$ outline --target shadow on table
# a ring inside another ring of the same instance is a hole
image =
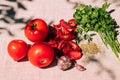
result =
[[[5,3],[6,4],[1,4],[0,2],[0,9],[1,7],[0,12],[0,22],[4,22],[4,24],[10,24],[8,25],[13,24],[25,24],[30,20],[31,20],[33,16],[29,18],[27,18],[27,19],[23,17],[19,18],[14,17],[17,15],[17,10],[23,9],[21,10],[27,11],[27,9],[25,5],[21,3],[23,2],[19,0],[20,1],[16,0],[6,0],[7,4]],[[7,28],[9,26],[0,26],[0,34],[4,33],[1,31],[6,31],[7,32],[9,36],[14,36],[16,35]],[[52,21],[50,22],[49,22],[48,26],[52,24],[54,22]],[[17,5],[18,6],[12,6],[14,5],[9,3],[13,3]],[[28,0],[26,1],[31,1],[31,4],[33,0]],[[23,28],[25,27],[21,28],[21,30],[25,29]]]
[[[108,75],[111,79],[112,80],[116,80],[116,76],[113,71],[113,70],[108,68],[103,65],[105,64],[103,64],[97,59],[93,57],[89,57],[88,63],[93,63],[98,64],[96,65],[100,68],[96,71],[98,72],[96,73],[98,76],[103,73],[107,73]]]
[[[16,0],[6,0],[2,5],[0,2],[0,8],[1,6],[0,11],[0,22],[4,22],[6,24],[25,24],[32,18],[26,19],[24,17],[18,18],[15,17],[17,13],[17,10],[21,9],[27,11],[27,10],[26,6],[22,4],[22,1],[18,0],[20,1]],[[2,34],[1,30],[3,30],[7,31],[10,36],[14,36],[14,35],[9,29],[8,30],[6,26],[0,26],[0,34]],[[13,6],[11,3],[18,5],[17,6]],[[34,1],[32,0],[26,0],[29,1]]]
[[[85,4],[83,2],[79,0],[79,3],[78,1],[70,0],[66,0],[67,3],[74,5],[73,8],[74,9],[80,4]],[[115,3],[116,6],[120,7],[120,0],[103,0],[104,2],[111,1],[111,3]],[[100,0],[91,0],[92,2],[96,2]]]

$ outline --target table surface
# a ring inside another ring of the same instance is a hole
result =
[[[60,19],[68,20],[72,18],[73,18],[73,14],[75,10],[74,6],[75,7],[78,4],[82,3],[85,4],[89,4],[95,6],[101,6],[104,2],[104,0],[31,0],[33,1],[25,0],[17,0],[20,2],[9,1],[1,0],[0,5],[0,9],[4,11],[2,12],[4,13],[0,14],[0,18],[4,18],[9,21],[8,22],[8,23],[4,20],[1,19],[0,22],[0,28],[4,28],[0,30],[0,76],[0,80],[74,80],[120,80],[120,76],[119,78],[120,72],[120,63],[115,57],[112,51],[104,46],[99,36],[95,37],[95,39],[93,40],[97,41],[98,44],[100,44],[103,50],[102,49],[103,52],[95,55],[95,59],[88,62],[84,62],[81,60],[76,61],[80,64],[81,64],[86,67],[87,70],[83,71],[79,71],[75,68],[65,71],[60,70],[57,66],[53,66],[45,69],[38,68],[32,65],[31,64],[28,60],[24,60],[20,62],[16,62],[8,55],[7,48],[8,42],[14,39],[21,39],[26,41],[26,42],[31,44],[31,42],[27,40],[22,29],[25,25],[25,23],[24,22],[29,19],[37,18],[41,18],[45,20],[47,23],[48,24],[51,22],[55,23],[53,24],[58,24]],[[111,4],[108,10],[115,9],[115,10],[111,15],[116,21],[119,26],[120,24],[120,14],[119,16],[120,10],[120,0],[108,0]],[[11,11],[8,17],[7,17],[4,15],[6,11],[6,10],[11,9],[10,11]],[[120,43],[120,35],[118,35],[118,40]],[[15,23],[16,19],[22,19],[17,22],[16,21]],[[14,17],[14,19],[9,18],[12,16]],[[8,5],[7,7],[1,5]],[[118,28],[118,31],[120,31],[120,28]],[[19,7],[18,5],[19,2]],[[13,16],[14,15],[15,13],[15,16]]]

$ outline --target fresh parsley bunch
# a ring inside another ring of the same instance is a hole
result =
[[[115,20],[111,18],[109,11],[108,13],[106,9],[109,7],[110,3],[109,5],[107,2],[103,4],[101,8],[99,7],[92,7],[91,5],[87,5],[81,4],[77,7],[75,13],[73,15],[74,19],[75,17],[76,22],[78,25],[76,32],[79,34],[83,34],[83,32],[93,31],[97,32],[100,36],[105,45],[107,46],[109,45],[117,58],[119,58],[120,49],[120,45],[116,37],[117,33],[116,29]],[[84,38],[90,40],[91,40],[91,37],[90,36],[85,34]],[[80,39],[75,39],[78,40]]]

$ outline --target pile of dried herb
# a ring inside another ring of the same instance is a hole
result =
[[[83,53],[94,54],[96,54],[100,52],[100,48],[95,42],[91,41],[83,44],[80,44],[81,50],[82,48]]]

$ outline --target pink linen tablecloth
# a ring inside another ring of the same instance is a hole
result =
[[[0,11],[2,11],[2,13],[0,13],[0,28],[6,28],[4,29],[0,29],[0,80],[120,80],[120,63],[115,57],[113,53],[110,49],[105,48],[105,47],[101,41],[100,37],[98,35],[94,40],[96,41],[101,45],[104,50],[105,51],[101,54],[97,54],[95,57],[96,61],[91,61],[88,63],[83,63],[82,60],[78,60],[78,64],[79,63],[85,66],[88,69],[85,71],[79,71],[75,68],[65,71],[61,71],[57,66],[55,66],[48,68],[44,69],[38,68],[32,65],[31,64],[29,61],[25,61],[17,62],[13,61],[11,57],[8,55],[7,48],[8,43],[13,39],[22,39],[26,41],[27,43],[31,43],[31,42],[27,40],[22,29],[25,25],[24,22],[29,19],[32,18],[42,18],[49,24],[52,20],[54,24],[58,24],[60,19],[68,20],[72,18],[73,18],[73,14],[75,10],[74,8],[76,5],[81,3],[88,4],[95,6],[100,6],[105,2],[103,1],[107,1],[111,3],[111,5],[108,9],[108,10],[115,9],[115,10],[111,15],[116,21],[119,26],[120,24],[120,0],[30,0],[17,0],[17,2],[15,2],[15,0],[12,1],[2,0],[0,2]],[[5,17],[6,11],[7,10],[9,10],[9,8],[11,9],[8,17]],[[22,19],[23,17],[23,20],[17,22],[13,21],[17,19]],[[118,35],[118,39],[120,43],[120,35]],[[8,19],[8,23],[3,19],[4,17],[7,21]],[[10,18],[10,16],[12,16],[14,17],[14,19]],[[118,30],[120,31],[120,27]],[[12,14],[14,14],[13,15],[9,15]],[[15,13],[15,16],[13,16],[14,15]]]

